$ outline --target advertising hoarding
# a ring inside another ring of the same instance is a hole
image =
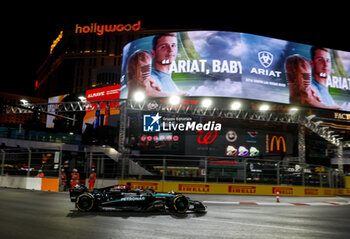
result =
[[[61,95],[48,98],[48,103],[62,103],[66,96],[67,98],[68,94],[64,94],[66,95]],[[49,115],[47,115],[46,126],[46,128],[54,128],[55,124],[54,122],[55,118],[55,116]],[[50,105],[48,108],[48,112],[54,114],[56,113],[56,109],[59,107],[56,105]]]
[[[98,110],[91,110],[86,112],[83,123],[84,127],[88,124],[94,125],[94,128],[98,128],[99,126],[103,126],[108,125],[108,120],[111,115],[119,114],[119,110],[117,106],[119,102],[113,102],[111,106],[104,103],[99,104],[98,107],[93,106],[97,103],[88,103],[87,109],[90,107]],[[99,88],[88,90],[86,92],[86,99],[88,102],[116,100],[119,99],[120,93],[120,85],[114,85],[110,86]]]
[[[262,124],[250,124],[249,121],[232,121],[232,119],[226,119],[211,117],[203,117],[187,115],[178,115],[152,112],[144,112],[141,114],[136,114],[130,117],[142,123],[130,129],[130,133],[136,142],[133,144],[133,150],[140,150],[140,153],[152,154],[165,153],[173,153],[187,155],[204,155],[214,157],[227,157],[235,159],[241,157],[260,157],[267,156],[280,158],[285,155],[290,156],[296,154],[294,146],[296,138],[293,134],[294,127],[286,128],[281,128],[277,131],[271,129]],[[218,164],[223,162],[211,162],[211,164],[217,163]]]
[[[350,53],[346,52],[249,34],[232,32],[214,31],[188,31],[158,35],[141,38],[129,43],[124,47],[121,82],[121,98],[128,98],[137,90],[144,90],[148,97],[165,97],[175,94],[183,96],[209,96],[242,98],[260,100],[288,104],[294,104],[329,109],[350,111],[349,101],[350,97]]]

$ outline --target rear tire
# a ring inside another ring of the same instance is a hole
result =
[[[79,211],[87,212],[92,210],[94,206],[94,197],[90,194],[86,194],[88,193],[79,195],[76,201],[76,207],[77,207]]]
[[[182,214],[187,212],[188,208],[189,210],[190,203],[187,197],[183,195],[178,195],[173,198],[171,202],[171,208],[174,212]]]

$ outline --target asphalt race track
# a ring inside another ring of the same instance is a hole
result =
[[[35,238],[66,238],[83,239],[94,238],[170,238],[348,238],[350,234],[350,206],[348,202],[349,198],[287,198],[281,197],[281,203],[288,202],[288,204],[276,204],[273,197],[202,195],[190,195],[191,198],[197,199],[207,202],[207,213],[178,215],[166,212],[127,212],[109,211],[85,213],[77,211],[69,199],[68,193],[59,193],[35,191],[16,189],[0,188],[0,239],[7,239],[24,238],[28,239]],[[290,205],[289,202],[296,202]],[[217,199],[218,203],[214,203]],[[263,202],[260,206],[259,202]]]

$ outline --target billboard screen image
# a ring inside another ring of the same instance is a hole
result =
[[[129,43],[124,47],[121,80],[121,98],[129,98],[136,90],[143,90],[150,97],[165,97],[176,94],[182,96],[209,96],[243,98],[268,101],[287,104],[297,104],[320,108],[350,111],[349,101],[350,97],[350,53],[342,51],[286,41],[272,38],[242,33],[218,31],[191,31],[164,34],[141,38]]]
[[[108,120],[111,115],[119,114],[119,109],[114,109],[110,110],[110,108],[117,108],[118,103],[111,103],[107,107],[107,103],[102,103],[98,105],[98,110],[91,110],[86,112],[83,122],[84,131],[86,124],[90,124],[94,126],[94,128],[98,128],[99,125],[108,125]],[[86,98],[88,102],[115,100],[119,99],[120,91],[120,85],[113,85],[105,87],[93,89],[86,91]],[[88,103],[87,109],[96,108],[96,103]],[[103,118],[103,120],[100,119]]]

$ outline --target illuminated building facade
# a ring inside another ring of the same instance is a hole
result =
[[[78,24],[72,25],[71,29],[60,31],[59,36],[54,40],[50,49],[50,53],[37,71],[37,77],[35,85],[35,90],[39,98],[46,98],[69,93],[80,94],[84,95],[85,91],[96,87],[119,84],[120,80],[120,72],[122,61],[122,54],[123,46],[136,39],[149,35],[156,34],[163,31],[147,30],[143,29],[142,22],[138,20],[136,23],[124,24],[100,25],[96,23],[92,23],[87,25]]]
[[[179,32],[166,35],[169,47],[177,41],[176,52],[162,59],[156,57],[154,39],[160,38],[158,34],[166,31],[145,31],[140,23],[117,25],[101,25],[93,23],[86,25],[76,24],[72,29],[61,32],[54,43],[50,54],[37,72],[36,90],[39,96],[45,98],[69,93],[82,94],[89,90],[106,86],[120,85],[120,99],[131,99],[140,85],[135,75],[139,75],[141,58],[149,60],[148,66],[158,64],[160,70],[147,68],[153,81],[163,77],[170,83],[161,87],[164,91],[186,93],[177,109],[191,107],[200,111],[177,115],[173,112],[159,112],[159,109],[171,109],[176,106],[163,106],[170,95],[150,90],[142,109],[134,111],[129,109],[124,115],[125,121],[115,115],[115,125],[109,116],[109,123],[98,128],[94,127],[98,119],[102,122],[100,115],[109,115],[109,111],[91,113],[90,121],[85,120],[87,138],[100,130],[102,136],[107,132],[119,132],[111,146],[123,152],[118,146],[124,145],[138,161],[144,161],[143,167],[150,172],[144,172],[143,176],[157,175],[163,179],[173,179],[177,177],[186,177],[190,180],[200,180],[248,182],[279,183],[296,183],[288,180],[296,180],[295,171],[298,171],[298,185],[303,185],[310,179],[310,186],[321,177],[314,171],[312,177],[304,177],[309,171],[300,172],[300,166],[306,163],[330,166],[330,158],[337,158],[336,154],[340,150],[319,137],[323,135],[332,136],[332,130],[336,127],[343,129],[348,122],[344,121],[329,125],[327,119],[331,121],[336,118],[347,119],[347,115],[342,111],[350,111],[350,107],[345,104],[348,97],[350,86],[339,83],[340,76],[334,74],[331,79],[332,95],[345,110],[334,113],[325,105],[316,103],[311,106],[307,99],[296,94],[297,84],[290,79],[296,76],[287,71],[294,61],[301,64],[312,57],[310,53],[312,46],[248,34],[231,32],[203,31]],[[317,114],[314,123],[318,123],[316,127],[310,122],[307,130],[296,121],[275,120],[275,113],[289,114],[296,104],[299,108],[299,112],[302,116]],[[348,54],[332,49],[334,60],[333,69],[341,69],[340,63]],[[240,100],[242,108],[232,109],[230,105],[236,99]],[[212,106],[203,106],[201,101],[208,97],[213,99]],[[348,140],[348,130],[339,135],[333,131],[334,138],[341,136]],[[214,114],[220,107],[227,116]],[[171,78],[158,72],[167,69]],[[276,176],[284,173],[286,181],[282,181]],[[170,157],[169,164],[165,164],[164,155]],[[213,110],[213,114],[197,114]],[[242,110],[251,114],[236,114]],[[133,177],[142,177],[141,173],[137,172]],[[241,172],[248,172],[251,176],[247,177]],[[267,103],[266,109],[262,108],[263,103]],[[185,165],[179,158],[187,160]],[[306,96],[309,88],[304,88]],[[309,77],[310,68],[306,69]],[[303,85],[310,85],[309,81]]]

